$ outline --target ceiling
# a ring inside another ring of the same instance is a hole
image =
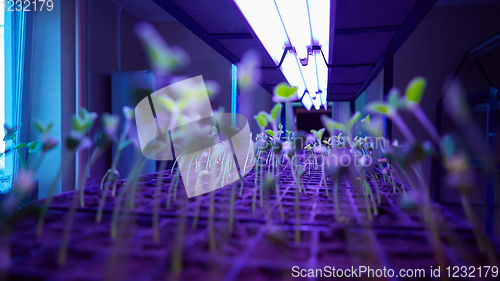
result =
[[[333,38],[333,46],[329,72],[328,101],[342,100],[351,100],[360,95],[379,73],[434,5],[437,0],[337,0],[335,23],[335,30],[330,30]],[[262,58],[262,85],[270,91],[277,84],[286,80],[283,76],[265,50],[239,11],[231,0],[153,0],[156,4],[175,18],[227,59],[233,63],[238,62],[246,51],[253,49],[260,53]]]
[[[139,19],[151,22],[175,21],[175,18],[173,17],[163,9],[156,4],[153,0],[111,0],[111,1],[122,5],[124,9]]]
[[[500,3],[500,0],[439,0],[436,4],[436,6],[449,6],[460,5],[479,4],[499,3]]]

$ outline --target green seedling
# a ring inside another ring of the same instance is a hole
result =
[[[116,191],[117,182],[120,176],[119,171],[115,169],[117,167],[121,152],[129,145],[131,144],[131,140],[127,136],[132,124],[132,120],[134,113],[132,109],[128,107],[124,107],[122,111],[125,117],[126,121],[124,128],[120,137],[118,141],[117,148],[112,163],[111,168],[106,172],[101,181],[101,187],[102,193],[98,211],[96,217],[96,221],[100,222],[102,217],[102,213],[104,205],[108,192],[108,187],[111,182],[113,182],[112,192],[112,196],[115,197]]]
[[[87,137],[85,135],[92,126],[94,121],[97,117],[97,114],[88,112],[85,108],[80,108],[78,114],[73,117],[73,129],[65,142],[65,146],[69,153],[67,153],[65,158],[61,161],[61,165],[56,176],[49,187],[47,197],[42,208],[38,221],[37,228],[37,235],[40,236],[43,230],[44,217],[46,213],[57,184],[62,173],[63,168],[66,168],[71,159],[77,151],[86,149],[90,147],[93,142]]]
[[[286,83],[280,83],[274,88],[273,101],[276,102],[280,102],[285,103],[286,113],[289,122],[291,126],[291,131],[297,132],[297,128],[294,117],[292,103],[298,99],[297,94],[296,96],[297,87],[292,87]]]

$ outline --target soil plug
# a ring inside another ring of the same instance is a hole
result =
[[[231,195],[230,202],[230,211],[229,228],[229,232],[231,233],[233,229],[234,217],[234,207],[235,199],[236,187],[236,183],[237,182],[233,183]],[[242,184],[243,186],[243,183]]]
[[[180,173],[180,169],[177,169],[176,171],[173,179],[169,186],[168,194],[167,199],[166,207],[169,208],[170,208],[170,203],[172,191],[174,188],[174,186],[177,186],[179,178]],[[174,195],[175,197],[175,194]]]
[[[295,190],[295,194],[294,209],[296,221],[295,228],[295,243],[300,243],[301,238],[300,225],[301,225],[300,221],[301,217],[300,213],[299,196],[299,190],[297,187]]]
[[[255,210],[256,200],[257,189],[258,175],[260,164],[260,159],[257,159],[257,163],[255,166],[255,172],[254,183],[254,187],[252,203],[252,212],[256,211]]]
[[[61,175],[62,169],[62,167],[66,167],[70,160],[73,156],[75,152],[67,154],[67,155],[63,160],[56,176],[51,183],[51,184],[48,190],[48,193],[38,219],[37,226],[37,236],[40,236],[42,234],[44,222],[45,215],[47,211],[49,206],[57,184]]]
[[[192,226],[193,229],[197,227],[198,217],[199,217],[199,213],[201,202],[201,195],[198,195],[196,199],[195,213],[194,216]],[[203,171],[198,174],[198,175],[195,187],[195,194],[197,194],[197,190],[200,183],[200,179],[204,178],[203,177],[208,175],[208,171],[206,170]]]
[[[177,230],[172,256],[171,265],[171,272],[175,279],[178,277],[182,270],[183,265],[182,262],[182,252],[184,243],[184,239],[185,225],[186,218],[184,214],[180,214],[177,218],[178,219]]]
[[[166,172],[165,169],[166,169],[167,161],[161,161],[159,168],[160,172],[159,173],[159,179],[157,179],[156,186],[154,194],[153,211],[153,237],[155,242],[158,243],[160,239],[159,238],[159,230],[158,226],[159,222],[159,209],[160,193],[163,182],[164,176]]]
[[[214,193],[216,193],[212,191],[211,193],[210,191],[210,206],[209,213],[210,211],[209,218],[209,247],[211,251],[215,251],[216,250],[216,246],[214,234]]]
[[[112,219],[111,230],[111,234],[112,239],[117,237],[117,225],[121,201],[125,195],[126,191],[131,191],[128,195],[127,202],[126,201],[127,210],[131,210],[133,207],[133,205],[135,194],[134,190],[136,189],[140,174],[145,164],[149,159],[146,159],[141,162],[136,162],[130,174],[126,185],[121,189],[119,194],[115,201]]]
[[[378,204],[381,204],[381,197],[380,195],[378,182],[376,176],[376,175],[372,170],[372,179],[375,184],[377,193],[377,200]]]
[[[324,154],[321,154],[322,164],[322,175],[324,186],[325,186],[326,196],[329,197],[329,193],[326,179],[325,170],[325,159],[323,155]]]

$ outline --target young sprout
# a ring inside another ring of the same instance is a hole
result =
[[[303,148],[308,152],[309,155],[308,160],[308,173],[310,176],[311,163],[311,159],[313,156],[313,148],[311,144],[309,144]]]
[[[169,46],[151,23],[141,22],[135,26],[135,33],[139,38],[143,44],[150,63],[155,73],[159,75],[166,75],[181,69],[189,64],[190,57],[183,48],[175,46]]]
[[[27,170],[28,166],[31,155],[41,150],[42,146],[42,143],[38,141],[34,141],[26,143],[22,142],[18,143],[15,142],[15,138],[18,132],[17,128],[10,128],[4,124],[4,126],[6,133],[3,139],[4,142],[11,141],[14,143],[12,148],[8,151],[4,152],[5,153],[9,152],[14,151],[18,153],[21,166],[22,170]],[[27,159],[23,156],[25,155],[21,152],[23,148],[28,148],[28,154]]]
[[[420,106],[420,102],[424,91],[426,86],[426,80],[421,77],[417,77],[410,81],[407,87],[404,98],[404,107],[415,116],[418,121],[419,121],[429,134],[434,142],[439,145],[440,139],[439,134]]]
[[[41,235],[43,228],[44,218],[57,184],[62,173],[62,169],[66,167],[73,156],[77,151],[89,148],[92,144],[92,141],[85,135],[92,126],[94,121],[97,117],[97,114],[93,112],[89,113],[85,108],[80,108],[78,114],[72,117],[73,128],[66,140],[65,145],[69,152],[64,159],[62,159],[60,168],[56,176],[51,183],[50,188],[49,186],[47,197],[42,208],[42,210],[39,216],[37,227],[37,236]]]
[[[79,172],[79,178],[77,187],[80,191],[80,206],[84,208],[84,191],[85,183],[89,174],[90,168],[99,157],[104,151],[112,142],[114,140],[116,140],[116,134],[118,129],[119,123],[119,117],[115,115],[104,113],[102,116],[103,129],[96,132],[94,141],[95,147],[92,153],[88,163],[85,168],[85,171],[82,176]]]
[[[454,139],[449,135],[445,135],[441,141],[441,150],[443,153],[443,158],[444,166],[448,172],[446,176],[445,181],[450,188],[455,188],[459,190],[461,194],[461,201],[464,212],[472,227],[473,232],[477,241],[478,247],[481,252],[486,252],[491,263],[495,259],[493,251],[487,236],[485,234],[482,226],[473,211],[468,199],[468,195],[474,190],[474,175],[468,159],[465,153],[458,148]]]
[[[325,128],[323,128],[317,131],[318,130],[311,130],[310,132],[315,136],[317,143],[317,145],[320,145],[322,143],[323,135],[325,131]]]
[[[392,89],[389,94],[387,102],[373,102],[367,105],[366,109],[371,112],[384,114],[393,121],[405,137],[409,144],[398,146],[394,146],[390,149],[387,149],[385,157],[389,160],[396,162],[398,166],[401,166],[403,170],[409,168],[413,170],[422,184],[421,192],[423,192],[424,204],[423,211],[426,222],[428,222],[433,236],[436,253],[436,257],[440,265],[444,264],[440,238],[438,233],[437,224],[431,210],[429,194],[428,188],[426,187],[427,183],[423,179],[421,165],[421,160],[426,156],[421,144],[417,143],[413,135],[398,113],[398,109],[406,108],[407,104],[414,107],[414,103],[419,102],[423,86],[422,82],[417,80],[416,84],[409,84],[414,88],[407,91],[406,99],[400,99],[398,89]]]
[[[322,123],[324,127],[329,132],[330,136],[334,136],[336,131],[346,132],[347,130],[345,125],[341,123],[335,121],[331,118],[326,115],[322,115],[321,118]],[[339,136],[340,139],[341,135],[341,133]]]
[[[282,104],[278,102],[275,105],[272,109],[270,113],[271,114],[265,114],[266,117],[269,123],[270,122],[271,124],[273,129],[273,133],[272,136],[278,140],[279,140],[280,136],[280,134],[278,134],[278,122],[280,115],[281,117]]]
[[[298,185],[298,188],[295,188],[295,194],[294,209],[296,221],[295,228],[295,242],[299,244],[301,239],[300,234],[301,234],[300,230],[301,222],[300,224],[301,218],[299,201],[300,197],[300,181],[304,174],[305,174],[305,170],[303,166],[302,166],[297,173],[296,177],[296,181]],[[293,163],[290,164],[293,166]],[[293,174],[293,169],[292,172]]]
[[[255,115],[254,118],[257,122],[261,130],[261,136],[264,136],[264,132],[266,127],[267,127],[268,123],[268,119],[266,115],[267,113],[263,111],[262,111]]]
[[[291,103],[299,99],[296,94],[297,87],[292,87],[286,83],[280,83],[274,88],[273,101],[276,102],[281,102],[285,103],[286,112],[288,120],[291,125],[291,131],[297,132],[297,127],[295,122],[293,108]]]
[[[119,118],[108,114],[103,114],[103,130],[98,130],[95,136],[95,143],[96,147],[86,168],[85,174],[82,176],[80,172],[77,184],[77,189],[80,189],[80,197],[74,196],[70,206],[70,210],[65,220],[65,224],[59,252],[58,261],[60,265],[65,265],[67,261],[67,254],[71,231],[75,214],[76,214],[78,198],[80,198],[80,206],[83,206],[83,188],[90,167],[97,157],[103,147],[110,144],[112,139],[117,130],[118,122]],[[94,114],[85,114],[86,110],[81,110],[80,116],[82,120],[77,120],[76,123],[85,123],[86,115],[91,116]],[[88,130],[92,124],[85,129]],[[93,122],[95,118],[91,117]],[[78,128],[77,124],[74,128]]]
[[[129,131],[132,125],[132,119],[134,115],[134,110],[126,106],[122,110],[126,120],[124,128],[120,137],[118,141],[117,148],[113,160],[112,164],[110,169],[106,172],[101,181],[101,187],[102,193],[98,211],[96,217],[96,221],[99,222],[101,221],[103,208],[107,195],[107,190],[109,183],[113,182],[112,194],[113,198],[116,194],[116,190],[117,182],[120,176],[120,174],[116,167],[118,164],[122,150],[132,143],[131,139],[127,138]]]
[[[390,118],[409,142],[414,142],[414,137],[409,128],[404,122],[397,110],[403,107],[402,100],[399,96],[399,90],[393,87],[390,91],[386,102],[372,102],[365,106],[366,111],[385,115]]]

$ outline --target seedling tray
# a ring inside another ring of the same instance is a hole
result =
[[[210,194],[188,199],[181,180],[177,189],[168,196],[174,174],[168,171],[141,176],[134,197],[134,207],[125,211],[131,192],[126,192],[122,199],[112,196],[111,188],[89,187],[84,190],[84,207],[78,206],[72,218],[66,262],[63,266],[58,261],[62,239],[67,228],[73,202],[79,202],[80,191],[67,192],[53,197],[46,215],[42,234],[38,237],[36,232],[38,216],[28,216],[14,225],[8,240],[12,259],[6,277],[11,280],[194,280],[292,280],[292,267],[297,266],[303,269],[331,267],[342,268],[365,266],[393,269],[425,269],[428,277],[430,268],[438,266],[430,234],[419,211],[405,212],[399,207],[400,193],[394,193],[392,185],[378,179],[382,204],[378,204],[379,215],[370,220],[367,214],[365,198],[357,180],[349,173],[339,176],[338,195],[340,215],[337,219],[333,197],[334,180],[328,178],[326,184],[331,196],[327,196],[321,170],[306,172],[301,181],[306,193],[300,193],[300,221],[296,220],[295,203],[297,186],[289,166],[283,165],[279,172],[279,197],[273,192],[264,196],[260,207],[260,192],[256,194],[256,209],[252,211],[255,173],[251,171],[245,178],[241,196],[239,183],[235,186],[234,221],[230,230],[232,184],[214,191],[214,207],[213,225],[215,249],[210,248]],[[432,208],[439,225],[446,266],[488,265],[487,257],[477,250],[476,241],[468,223],[458,219],[437,203]],[[103,191],[107,193],[101,223],[95,221]],[[155,204],[159,204],[158,227],[159,241],[154,240],[154,216]],[[118,203],[121,207],[116,218],[117,237],[112,239],[113,214]],[[172,265],[175,259],[182,260],[182,270],[175,275]],[[117,183],[116,195],[126,186],[126,181],[122,180]],[[396,184],[411,193],[411,188],[395,178]],[[178,228],[183,222],[185,226],[180,242]],[[43,204],[43,200],[26,207],[36,209]],[[182,249],[182,258],[176,258],[176,249]],[[370,179],[371,191],[375,192],[374,179]],[[162,182],[159,193],[155,190],[160,178]],[[299,162],[305,162],[305,155],[301,152]],[[300,241],[296,240],[296,231],[300,231]],[[281,203],[284,219],[278,209]],[[200,211],[196,216],[197,203]]]

